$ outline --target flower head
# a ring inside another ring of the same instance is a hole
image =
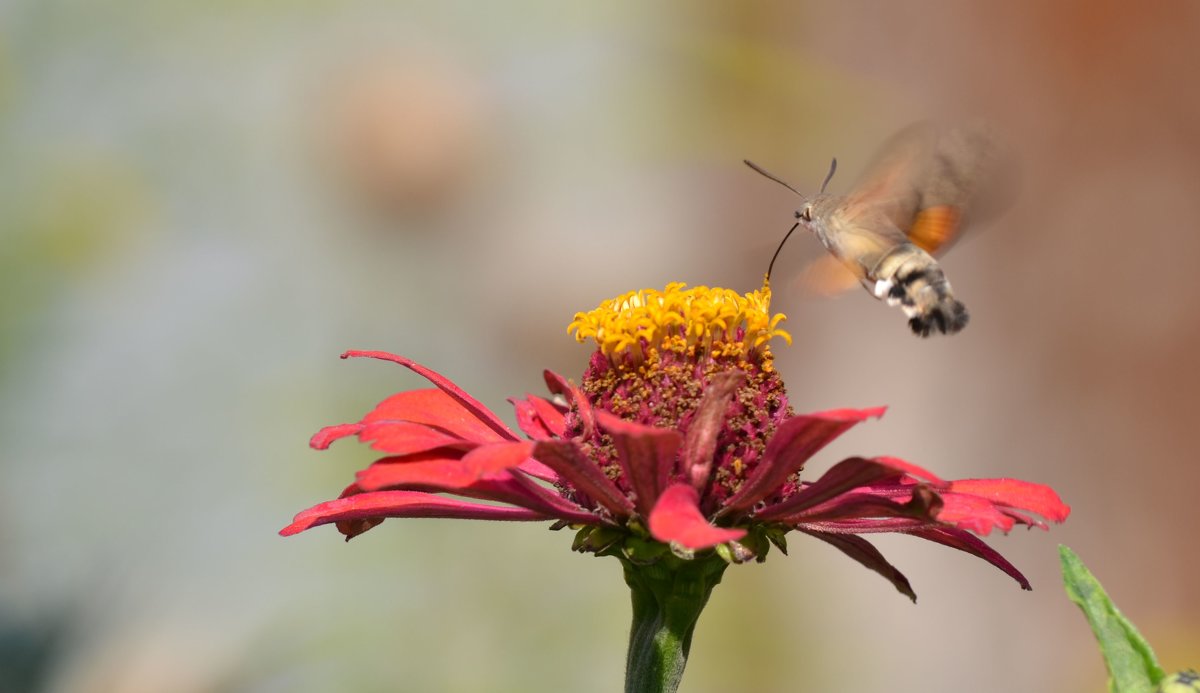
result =
[[[732,563],[765,559],[771,544],[785,550],[784,535],[793,529],[822,540],[888,579],[903,594],[914,596],[908,582],[862,535],[883,532],[906,533],[962,550],[989,561],[1028,588],[1025,576],[977,537],[1020,524],[1045,527],[1041,519],[1063,521],[1070,510],[1049,487],[1011,479],[947,481],[913,464],[891,457],[845,459],[814,480],[801,478],[805,463],[827,444],[858,423],[883,415],[883,407],[794,415],[769,349],[772,338],[791,339],[779,326],[785,316],[769,313],[770,287],[743,295],[726,289],[669,284],[663,291],[637,290],[576,315],[569,328],[579,341],[594,340],[597,346],[579,386],[550,371],[544,372],[551,399],[534,396],[512,400],[523,439],[480,403],[443,376],[402,357],[382,352],[348,352],[342,357],[363,356],[396,362],[424,376],[435,387],[391,395],[357,423],[327,427],[310,442],[317,450],[351,434],[386,455],[361,472],[340,497],[299,513],[284,536],[332,522],[349,539],[392,517],[434,517],[555,522],[555,527],[577,527],[574,549],[649,563],[670,556],[684,560],[713,553]]]

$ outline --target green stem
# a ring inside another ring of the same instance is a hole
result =
[[[625,579],[631,590],[633,617],[627,661],[625,693],[674,693],[678,688],[686,663],[696,623],[713,589],[720,581],[727,563],[715,555],[693,560],[682,560],[669,554],[651,565],[638,565],[622,557]]]

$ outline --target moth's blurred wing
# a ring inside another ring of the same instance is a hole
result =
[[[937,128],[928,122],[918,122],[903,129],[888,139],[882,146],[848,197],[848,204],[854,207],[865,206],[886,207],[888,216],[899,229],[907,229],[919,208],[921,197],[919,193],[921,180],[927,176],[925,169],[929,165],[937,140]]]
[[[933,254],[944,253],[970,224],[998,214],[1011,203],[1016,187],[1016,166],[1009,147],[1005,146],[995,129],[985,122],[975,121],[951,128],[924,122],[909,126],[888,140],[852,195],[857,204],[872,204],[883,211],[916,245]]]
[[[839,260],[829,255],[824,256],[808,264],[796,278],[796,283],[804,293],[826,296],[838,294],[860,285],[859,279]]]
[[[973,223],[998,214],[1010,204],[1015,194],[1017,177],[1015,160],[1010,147],[1006,146],[995,129],[984,122],[974,122],[953,128],[945,128],[938,132],[928,163],[923,166],[920,177],[914,181],[918,196],[917,212],[941,206],[956,208],[958,212],[958,224],[963,227],[967,220]]]

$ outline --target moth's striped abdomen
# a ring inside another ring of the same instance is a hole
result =
[[[868,276],[875,280],[874,293],[878,298],[886,300],[889,305],[899,305],[909,319],[909,325],[915,334],[926,337],[935,332],[951,335],[965,328],[970,318],[964,305],[956,299],[949,283],[937,262],[926,252],[906,242],[884,256]]]

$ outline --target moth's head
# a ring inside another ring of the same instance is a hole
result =
[[[837,168],[837,161],[835,157],[831,163],[830,168],[824,180],[817,197],[813,198],[806,198],[802,207],[796,211],[795,215],[798,222],[807,225],[811,223],[815,217],[819,215],[822,209],[830,207],[828,201],[831,196],[827,195],[825,191]]]

